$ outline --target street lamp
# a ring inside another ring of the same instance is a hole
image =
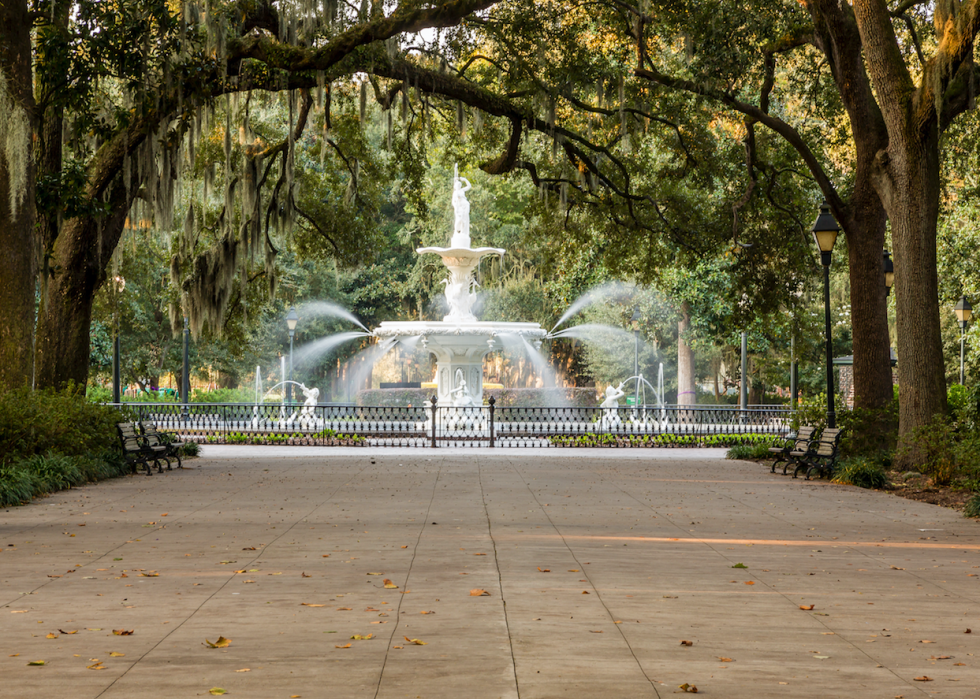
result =
[[[821,263],[824,268],[825,333],[826,339],[827,401],[828,406],[827,415],[827,427],[836,428],[836,417],[834,403],[833,357],[831,330],[829,273],[833,248],[840,228],[831,212],[828,204],[824,201],[820,207],[820,212],[812,227],[812,234],[821,255]]]
[[[183,347],[182,366],[181,389],[181,401],[184,405],[182,411],[185,416],[187,415],[187,409],[186,405],[190,402],[189,360],[189,339],[190,335],[188,318],[185,314],[183,318]]]
[[[286,322],[288,330],[290,342],[289,371],[287,380],[292,381],[293,371],[293,344],[295,331],[299,318],[294,307],[291,307],[286,317]],[[292,396],[292,383],[286,383],[286,402],[291,404]]]
[[[638,409],[639,403],[640,383],[638,361],[639,337],[639,332],[640,312],[638,306],[636,306],[630,320],[634,336],[634,374],[636,383],[634,409]]]
[[[894,283],[894,264],[891,258],[891,254],[885,249],[883,252],[883,264],[884,282],[886,290],[886,298],[890,295],[890,291]]]
[[[121,382],[120,361],[119,316],[118,309],[119,295],[124,291],[126,283],[124,278],[117,274],[113,279],[113,287],[114,292],[113,299],[113,319],[114,331],[112,365],[112,403],[119,403],[121,402],[120,389]]]
[[[960,344],[960,384],[965,386],[965,333],[969,323],[972,318],[972,307],[964,294],[957,302],[954,307],[954,311],[957,317],[961,331]]]

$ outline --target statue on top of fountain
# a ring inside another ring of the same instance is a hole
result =
[[[505,250],[496,248],[482,247],[473,248],[470,235],[470,205],[465,194],[472,189],[472,185],[466,178],[459,175],[458,163],[454,168],[451,202],[454,210],[454,225],[449,248],[427,247],[416,249],[419,254],[431,253],[438,254],[449,272],[449,277],[441,282],[446,284],[445,295],[449,311],[448,315],[444,316],[443,321],[454,323],[476,323],[477,319],[472,310],[476,300],[474,289],[478,285],[474,277],[474,273],[482,257],[493,254],[503,257]]]
[[[472,188],[471,184],[465,177],[459,177],[458,164],[454,164],[453,190],[451,202],[454,210],[454,227],[450,244],[450,248],[470,248],[471,243],[470,232],[470,205],[464,194]],[[465,187],[460,184],[465,182]]]

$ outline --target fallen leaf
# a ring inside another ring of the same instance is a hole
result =
[[[395,645],[394,647],[393,645],[393,649],[403,649],[403,646]],[[402,547],[405,548],[407,547]]]
[[[698,693],[697,687],[688,683],[683,684],[678,687],[685,692],[690,693]]]
[[[297,695],[290,695],[290,699],[300,699],[301,695]]]
[[[735,565],[731,566],[731,568],[738,569],[745,569],[749,568],[745,564],[740,562],[741,563],[736,563]]]
[[[942,660],[951,659],[952,657],[953,656],[946,655],[942,655],[940,656],[931,656],[930,659],[937,660]]]
[[[365,635],[356,634],[349,637],[353,640],[369,640],[373,638],[373,634],[369,634]]]
[[[300,606],[317,607],[323,607],[327,605],[323,604],[302,603],[301,603]]]
[[[963,632],[966,634],[971,634],[972,632],[972,630],[968,628]]]
[[[46,635],[46,638],[51,639],[53,639],[58,638],[58,634],[56,634],[52,632],[51,632]]]
[[[211,695],[222,695],[226,694],[226,690],[222,688],[216,687],[212,687],[212,688],[208,690]]]
[[[693,642],[688,640],[681,640],[679,645],[686,646],[693,646]]]
[[[799,609],[804,610],[813,610],[815,606],[816,605],[810,604],[812,605],[799,605]]]
[[[301,572],[301,577],[305,578],[309,578],[313,577],[312,574],[306,574],[305,572]]]
[[[419,639],[413,639],[406,637],[408,636],[403,636],[404,639],[409,643],[416,645],[427,645],[427,642],[425,642]]]
[[[435,612],[433,611],[421,611],[420,614],[426,615],[431,614],[435,614]]]
[[[549,569],[543,569],[540,567],[538,567],[537,570],[544,573],[549,573],[552,571]]]
[[[827,659],[831,656],[819,655],[813,655],[812,657],[816,659]]]
[[[122,657],[126,655],[124,653],[116,652],[110,652],[109,656],[114,657]]]
[[[335,648],[339,648],[343,649],[344,648],[348,648],[352,647],[352,643],[348,643],[344,645],[335,645]]]
[[[601,630],[590,630],[591,633],[603,633],[603,631]]]
[[[353,609],[349,607],[348,607],[339,607],[338,606],[337,611],[349,611]]]
[[[568,572],[580,572],[580,569],[568,569]]]
[[[70,635],[77,634],[78,630],[65,631],[60,629],[59,628],[59,633],[66,635]]]
[[[116,630],[113,630],[112,633],[119,636],[128,636],[134,634],[134,630],[129,630],[120,629]]]
[[[249,672],[251,671],[250,668],[244,668],[234,671],[237,673]]]
[[[331,556],[328,554],[326,554],[321,556],[324,558],[327,558]]]
[[[965,663],[959,662],[952,665],[956,666],[965,666]]]
[[[726,663],[735,662],[732,658],[724,657],[719,657],[719,660]]]
[[[231,642],[231,639],[228,639],[220,635],[217,640],[213,643],[206,639],[204,644],[211,648],[224,648],[229,646]]]
[[[933,679],[927,676],[920,676],[922,677],[918,677],[912,678],[916,681],[924,681],[922,682],[929,681],[933,681]]]
[[[159,573],[141,573],[140,576],[145,577],[159,577]]]
[[[923,644],[930,643],[935,643],[935,641],[929,640],[921,640],[920,643],[925,643]]]
[[[753,581],[747,581],[743,584],[748,585],[753,585],[756,583]]]
[[[472,596],[490,596],[489,592],[483,589],[471,589],[469,594]]]
[[[475,553],[471,555],[478,556],[485,556],[488,554],[484,553]]]
[[[402,549],[406,549],[409,547],[406,545],[401,546]]]
[[[582,594],[590,594],[589,591],[582,591]]]
[[[99,660],[97,662],[87,667],[87,669],[94,670],[102,670],[109,669],[103,665]]]
[[[15,614],[26,613],[30,610],[13,610],[9,613]]]
[[[380,576],[385,574],[382,572],[368,572],[367,575],[370,576]]]
[[[895,570],[906,570],[903,568],[892,565],[891,564],[890,569]]]
[[[16,654],[11,654],[7,657],[17,657],[21,654],[20,653],[14,653]]]
[[[385,578],[383,581],[384,587],[386,589],[398,589],[398,585],[394,584],[390,579]]]
[[[32,666],[41,666],[45,665],[45,661],[43,660],[37,660],[35,661],[31,661],[27,663],[27,665]]]

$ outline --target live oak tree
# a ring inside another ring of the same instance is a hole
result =
[[[900,434],[908,435],[946,409],[937,289],[936,231],[939,213],[943,134],[956,118],[971,108],[978,79],[974,63],[974,41],[980,25],[980,9],[975,1],[942,0],[935,2],[868,0],[811,0],[801,3],[747,3],[735,7],[728,3],[646,2],[636,6],[617,3],[633,16],[637,53],[635,74],[653,84],[707,98],[745,117],[747,152],[751,168],[755,125],[762,125],[789,143],[798,153],[844,229],[848,244],[854,334],[855,380],[861,405],[881,405],[889,394],[885,301],[880,262],[887,222],[891,229],[894,251],[900,385]],[[671,55],[654,49],[675,37],[683,37],[685,51]],[[794,112],[793,105],[808,104],[810,113]]]
[[[220,322],[243,258],[258,255],[272,262],[275,250],[268,235],[270,225],[299,216],[291,186],[294,145],[305,129],[313,106],[312,90],[329,93],[331,81],[367,70],[393,37],[423,29],[451,26],[494,4],[494,0],[454,0],[438,3],[404,1],[387,12],[381,0],[354,7],[334,2],[252,0],[200,2],[146,1],[88,2],[11,0],[0,5],[0,133],[4,136],[0,156],[0,235],[9,274],[0,299],[6,315],[0,346],[3,385],[20,385],[34,377],[37,386],[61,386],[72,381],[83,385],[87,375],[91,310],[95,292],[106,282],[108,266],[128,223],[137,227],[146,219],[161,230],[170,230],[181,162],[192,162],[201,132],[209,125],[216,98],[260,90],[290,93],[290,133],[282,143],[254,145],[241,172],[226,172],[222,183],[226,206],[218,227],[223,233],[207,251],[194,253],[197,225],[192,217],[174,259],[172,274],[181,287],[182,308],[196,328]],[[253,53],[256,47],[267,49],[276,60],[299,48],[316,61],[282,67]],[[229,153],[233,127],[230,118],[224,128],[225,152]],[[33,325],[36,288],[41,292],[35,343]],[[347,162],[355,191],[358,164]]]

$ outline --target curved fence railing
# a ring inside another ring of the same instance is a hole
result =
[[[178,434],[183,440],[201,443],[329,446],[490,447],[576,447],[727,446],[746,441],[780,437],[788,431],[793,411],[782,406],[761,406],[743,409],[732,406],[696,406],[680,405],[608,408],[555,407],[496,407],[492,397],[489,405],[476,407],[426,405],[414,407],[336,405],[126,403],[112,404],[130,419],[153,422],[162,430]]]

